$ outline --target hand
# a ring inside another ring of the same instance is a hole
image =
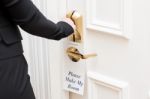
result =
[[[73,30],[74,29],[75,31],[76,27],[74,23],[70,18],[65,18],[61,21],[63,21],[67,23],[71,26],[72,26]]]

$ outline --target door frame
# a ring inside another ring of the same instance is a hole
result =
[[[25,32],[21,30],[24,38],[23,45],[25,52],[26,53],[24,53],[29,65],[29,73],[31,77],[31,82],[34,88],[34,92],[36,93],[38,99],[46,99],[50,97],[52,99],[69,99],[69,92],[64,91],[63,88],[63,78],[62,80],[63,68],[62,63],[59,59],[59,63],[58,60],[54,58],[54,56],[59,57],[63,57],[60,49],[64,48],[63,47],[63,41],[59,41],[58,43],[51,41],[40,38],[34,37],[25,33]],[[62,15],[63,17],[66,13],[66,0],[57,0],[52,2],[51,0],[33,0],[37,7],[45,14],[48,19],[50,19],[51,13],[51,6],[48,5],[54,2],[53,6],[55,6],[55,4],[58,4],[58,8],[56,9],[57,13],[57,18],[54,18],[54,21],[57,21],[62,19]],[[42,80],[46,80],[44,79],[47,78],[46,81],[41,81],[39,80],[40,76]],[[58,52],[57,54],[53,52],[56,50],[56,47]],[[46,89],[44,89],[46,85],[48,85]],[[44,77],[45,74],[48,77]],[[58,77],[57,79],[56,81],[56,77]],[[50,61],[50,62],[48,61],[49,59]],[[52,44],[50,43],[52,42]],[[43,76],[44,78],[42,78]],[[46,57],[43,57],[44,56]],[[45,67],[42,67],[43,66]],[[43,72],[44,71],[46,72]]]

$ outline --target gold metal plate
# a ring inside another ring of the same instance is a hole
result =
[[[69,35],[69,40],[74,41],[72,42],[82,43],[83,41],[83,18],[79,13],[75,11],[70,11],[72,12],[68,12],[66,16],[66,17],[71,19],[74,23],[76,25],[76,29],[74,33],[74,35],[73,33],[70,37]]]

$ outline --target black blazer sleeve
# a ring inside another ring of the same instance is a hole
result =
[[[10,18],[15,24],[20,26],[22,29],[31,34],[34,35],[50,39],[53,39],[58,40],[62,38],[66,37],[72,33],[73,33],[74,30],[73,29],[68,23],[61,21],[56,24],[46,18],[36,7],[31,0],[1,0],[3,4],[5,9],[10,17]]]

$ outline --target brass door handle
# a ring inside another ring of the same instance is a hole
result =
[[[71,19],[74,23],[76,25],[76,29],[74,33],[75,34],[72,34],[69,38],[71,41],[81,43],[83,40],[83,20],[81,15],[76,11],[70,11],[72,12],[68,12],[66,16],[66,17]]]
[[[69,47],[67,50],[67,53],[69,57],[73,62],[77,62],[81,59],[87,59],[88,58],[97,56],[97,54],[93,53],[95,54],[91,54],[85,55],[81,54],[77,48],[73,47]]]

